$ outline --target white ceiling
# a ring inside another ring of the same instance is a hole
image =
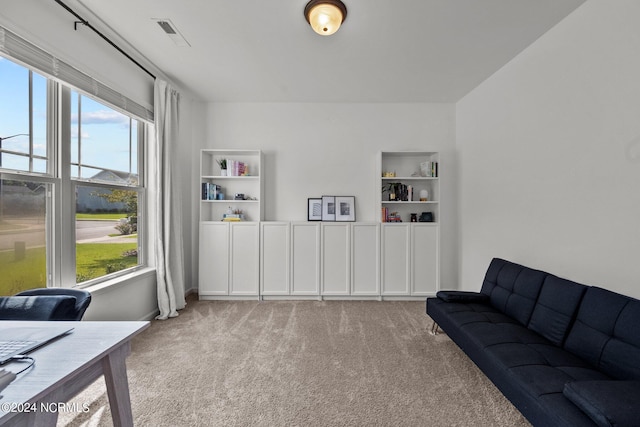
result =
[[[585,0],[344,0],[348,10],[347,20],[334,36],[319,36],[310,29],[302,13],[307,0],[79,0],[172,80],[209,102],[455,102],[499,69],[579,6]],[[153,19],[164,18],[171,20],[192,47],[177,47]]]

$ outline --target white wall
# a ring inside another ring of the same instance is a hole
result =
[[[261,149],[264,153],[265,205],[265,220],[307,221],[307,198],[325,195],[356,195],[356,221],[378,221],[379,216],[376,201],[379,194],[376,165],[378,152],[382,150],[432,150],[441,152],[441,218],[442,284],[456,282],[456,254],[455,195],[456,161],[454,153],[455,110],[453,104],[331,104],[287,103],[213,103],[208,105],[205,119],[208,125],[203,148]],[[195,198],[199,196],[196,185],[193,192]]]
[[[590,0],[460,101],[457,105],[457,146],[459,151],[461,288],[478,290],[491,257],[499,256],[584,283],[603,287],[640,298],[640,117],[640,2],[633,0]]]

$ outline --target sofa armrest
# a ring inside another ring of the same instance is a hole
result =
[[[446,302],[471,303],[487,303],[489,300],[489,296],[478,292],[458,291],[440,291],[436,293],[436,297]]]
[[[614,426],[618,427],[638,425],[638,411],[640,407],[640,381],[610,380],[612,381],[578,381],[565,384],[563,394],[594,421],[599,426]]]
[[[76,299],[71,296],[10,296],[8,297],[0,297],[0,320],[30,320],[39,321],[62,320],[68,320],[69,314],[74,312]]]

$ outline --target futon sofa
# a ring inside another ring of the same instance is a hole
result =
[[[496,258],[491,261],[479,292],[441,291],[426,301],[426,312],[441,329],[452,339],[534,426],[640,426],[640,301],[602,288],[587,286],[505,260]]]

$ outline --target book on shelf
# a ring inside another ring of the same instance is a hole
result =
[[[243,176],[248,175],[248,166],[244,162],[238,161],[231,159],[227,159],[227,168],[229,176]]]
[[[240,213],[236,213],[230,214],[231,213],[227,213],[223,215],[223,221],[228,222],[235,222],[244,221],[244,214]]]
[[[424,177],[434,177],[432,178],[438,177],[438,162],[430,161],[426,162],[421,163],[421,172]]]
[[[400,216],[398,212],[389,212],[389,209],[386,207],[382,207],[381,218],[381,222],[402,222],[401,216]]]
[[[202,190],[201,199],[204,200],[216,200],[218,196],[218,195],[221,191],[221,187],[219,185],[211,183],[208,183],[204,182],[206,183],[202,183]]]

